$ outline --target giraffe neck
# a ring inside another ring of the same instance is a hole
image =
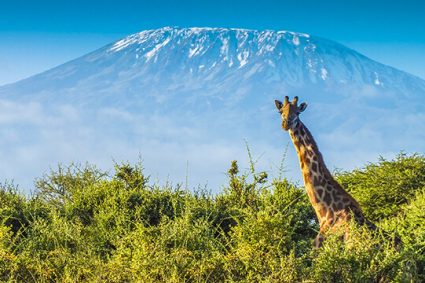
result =
[[[315,238],[320,246],[320,240],[323,240],[322,236],[327,230],[340,224],[345,223],[354,217],[354,220],[361,225],[366,224],[369,229],[376,230],[377,228],[374,224],[366,219],[357,201],[336,182],[327,168],[324,162],[321,154],[310,132],[302,122],[299,121],[294,129],[290,129],[289,133],[296,149],[299,159],[303,177],[308,196],[317,216],[319,222],[320,228],[319,238]]]
[[[334,179],[324,163],[322,156],[314,139],[307,127],[300,121],[299,121],[294,129],[290,129],[289,133],[298,155],[301,169],[308,196],[318,218],[320,224],[322,225],[323,220],[333,219],[336,211],[343,209],[344,203],[355,203],[354,199],[351,198]]]
[[[318,186],[319,179],[322,179],[322,181],[333,180],[333,178],[326,166],[323,160],[322,156],[314,139],[312,135],[305,125],[300,121],[299,121],[294,129],[290,129],[289,133],[298,155],[301,169],[303,174],[305,185],[312,184],[313,187]]]

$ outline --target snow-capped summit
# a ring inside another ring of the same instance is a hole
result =
[[[222,182],[228,161],[245,158],[244,137],[256,152],[267,152],[263,162],[280,160],[287,137],[283,136],[273,99],[297,95],[312,106],[302,115],[315,136],[330,167],[350,168],[368,161],[379,155],[387,155],[401,150],[424,151],[425,127],[425,80],[374,61],[349,48],[335,42],[307,34],[288,31],[257,30],[218,28],[185,28],[165,27],[160,29],[143,31],[129,36],[67,63],[19,82],[0,87],[0,156],[4,162],[0,166],[0,178],[13,178],[22,184],[59,162],[87,161],[106,166],[111,164],[111,160],[135,160],[140,154],[148,171],[161,179],[183,180],[189,162],[189,177],[194,185],[208,181],[215,190]],[[298,171],[296,157],[289,156],[293,176]]]
[[[304,86],[308,84],[317,84],[334,85],[343,84],[371,85],[382,88],[397,89],[402,92],[410,92],[405,84],[415,84],[415,79],[409,75],[373,61],[360,54],[337,43],[306,34],[287,31],[273,31],[269,30],[261,31],[242,29],[204,28],[178,28],[166,27],[161,29],[144,31],[127,37],[113,44],[107,51],[112,52],[124,52],[137,59],[136,64],[142,65],[146,64],[159,65],[163,68],[179,66],[179,72],[184,70],[192,76],[208,76],[213,79],[218,70],[228,73],[236,73],[239,77],[248,78],[252,76],[266,76],[272,81],[280,81],[290,86]],[[424,89],[424,84],[418,80],[418,87]]]
[[[402,92],[410,90],[404,84],[414,84],[415,79],[409,75],[373,61],[354,51],[334,42],[305,34],[288,31],[273,31],[269,30],[261,31],[242,29],[204,28],[178,28],[166,27],[161,29],[144,31],[127,37],[113,44],[107,51],[112,52],[127,52],[137,59],[137,64],[159,64],[162,68],[180,66],[184,70],[189,72],[191,76],[207,76],[215,73],[219,70],[225,72],[236,72],[238,76],[246,78],[265,75],[273,81],[280,81],[290,86],[304,86],[308,84],[317,84],[334,85],[343,84],[372,85],[380,88],[397,89]],[[418,87],[424,88],[423,82],[417,81]]]
[[[160,29],[143,31],[129,36],[87,55],[48,71],[4,88],[0,89],[0,93],[19,93],[24,96],[30,88],[32,96],[48,90],[55,93],[76,95],[100,93],[104,96],[129,93],[147,93],[168,90],[188,92],[201,87],[204,97],[209,92],[217,92],[240,91],[241,86],[252,89],[257,85],[267,85],[269,90],[307,88],[332,90],[366,86],[376,91],[385,90],[409,96],[413,92],[425,92],[425,82],[419,78],[374,61],[338,43],[306,34],[287,31],[258,30],[215,28],[183,28],[165,27]]]

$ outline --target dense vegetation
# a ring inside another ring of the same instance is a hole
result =
[[[402,154],[392,161],[382,159],[359,170],[338,173],[336,177],[359,201],[368,217],[388,233],[373,234],[353,224],[350,240],[344,244],[337,234],[328,238],[321,249],[315,250],[312,245],[318,226],[303,188],[285,180],[269,180],[265,172],[256,173],[253,167],[241,173],[235,161],[228,172],[229,181],[221,193],[214,195],[201,189],[188,191],[178,186],[159,187],[148,180],[140,165],[117,164],[113,177],[91,166],[76,166],[62,167],[36,181],[37,192],[27,198],[10,184],[3,184],[0,190],[0,281],[23,282],[215,282],[420,282],[425,280],[425,157],[418,155],[409,156]],[[391,239],[397,233],[403,242],[401,247],[395,248]]]

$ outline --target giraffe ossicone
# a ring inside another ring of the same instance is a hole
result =
[[[325,164],[323,158],[313,137],[307,127],[303,124],[299,118],[299,114],[305,110],[307,106],[306,102],[298,105],[298,97],[294,97],[292,101],[286,96],[283,103],[279,100],[275,100],[275,104],[281,115],[282,121],[282,128],[289,133],[298,155],[303,178],[307,193],[310,201],[315,211],[320,227],[319,232],[315,240],[315,246],[320,248],[326,234],[332,229],[348,223],[354,217],[355,222],[366,226],[372,230],[376,230],[376,226],[366,219],[357,201],[335,180]],[[346,230],[346,235],[348,235],[348,230]],[[348,224],[345,228],[348,229]]]

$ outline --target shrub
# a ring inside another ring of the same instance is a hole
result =
[[[203,190],[187,191],[178,185],[173,187],[151,184],[140,165],[121,164],[115,166],[115,172],[110,176],[92,166],[62,166],[37,181],[38,191],[26,198],[13,185],[3,185],[0,189],[0,281],[19,282],[274,282],[419,282],[425,281],[425,213],[425,183],[424,158],[418,155],[409,156],[402,154],[392,161],[381,160],[376,164],[369,164],[363,169],[339,174],[338,179],[360,202],[366,214],[372,218],[378,226],[391,233],[396,231],[404,243],[397,249],[388,237],[370,232],[352,223],[349,241],[342,242],[338,234],[330,234],[321,249],[312,249],[312,243],[318,229],[316,217],[303,188],[285,180],[269,180],[265,172],[256,173],[252,162],[248,172],[241,172],[235,160],[228,171],[229,182],[223,191],[215,195]]]
[[[362,169],[357,169],[350,172],[345,172],[337,174],[337,178],[341,185],[346,189],[356,198],[362,207],[365,215],[373,221],[379,221],[383,219],[395,216],[400,210],[400,206],[409,202],[416,193],[425,187],[425,157],[421,155],[416,154],[409,156],[401,152],[394,160],[390,161],[383,158],[380,158],[377,164],[369,164]]]

